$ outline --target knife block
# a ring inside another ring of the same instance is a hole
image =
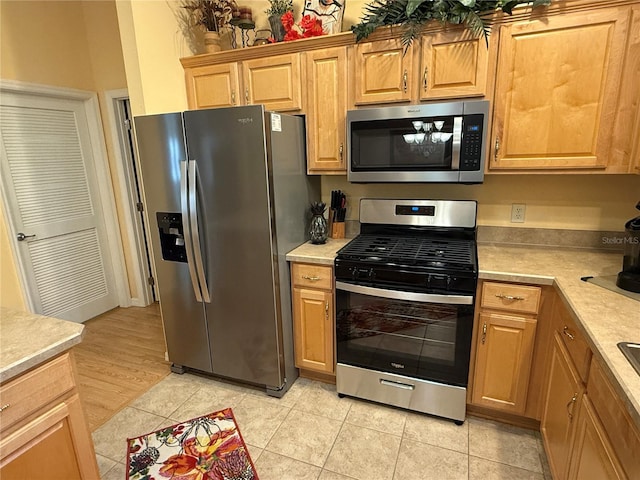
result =
[[[345,223],[343,222],[332,222],[331,224],[330,233],[330,237],[336,239],[346,238],[345,237]]]

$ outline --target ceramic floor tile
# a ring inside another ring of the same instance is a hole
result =
[[[130,406],[161,416],[168,417],[172,413],[192,395],[201,388],[203,380],[198,377],[186,374],[182,375],[172,373],[166,377],[133,402]]]
[[[404,438],[417,441],[467,454],[469,450],[469,422],[465,421],[462,425],[458,426],[452,421],[421,414],[412,413],[408,413],[406,420],[404,432]]]
[[[400,445],[400,437],[382,432],[345,423],[340,432],[323,468],[325,469],[361,480],[367,480],[374,479],[379,480],[392,479],[397,456]]]
[[[127,478],[126,473],[126,465],[121,463],[116,463],[105,475],[101,477],[101,480],[122,480]]]
[[[246,395],[233,409],[237,424],[245,442],[263,449],[286,417],[290,409],[286,407],[272,404],[258,397],[251,395]]]
[[[485,420],[477,419],[468,419],[469,427],[469,451],[470,455],[521,468],[538,473],[542,473],[542,467],[539,456],[535,432],[528,430]]]
[[[542,474],[499,463],[494,462],[476,457],[470,455],[469,460],[469,480],[511,480],[515,479],[522,480],[545,480]]]
[[[273,404],[290,408],[294,406],[308,386],[312,381],[302,378],[298,378],[286,393],[280,398],[267,395],[265,391],[253,391],[249,393],[255,396]]]
[[[191,396],[169,416],[176,422],[184,422],[194,418],[227,408],[235,408],[246,395],[244,391],[236,389],[231,389],[217,382],[204,385]]]
[[[402,436],[404,430],[407,413],[406,411],[372,403],[361,400],[352,400],[352,404],[345,420],[347,423],[364,427],[399,436]]]
[[[322,470],[322,471],[318,479],[319,480],[351,480],[354,478],[347,476],[343,475],[327,470]]]
[[[403,439],[401,444],[394,476],[394,480],[468,480],[468,455],[451,450],[407,439]]]
[[[117,462],[101,455],[96,454],[96,458],[100,475],[101,477],[107,473]]]
[[[341,422],[317,415],[307,413],[292,409],[273,436],[265,449],[286,456],[321,467],[324,463],[340,430]]]
[[[552,478],[552,476],[550,468],[544,447],[543,441],[540,432],[535,432],[536,436],[538,451],[539,456],[545,478]]]
[[[346,397],[342,398],[338,397],[335,385],[326,384],[319,382],[312,382],[302,393],[293,408],[305,412],[323,416],[343,422],[354,400]]]
[[[255,463],[262,453],[264,449],[251,445],[245,441],[245,444],[247,448],[249,454],[255,465]]]
[[[96,453],[115,461],[121,462],[125,458],[127,449],[126,439],[131,438],[154,431],[164,424],[172,424],[166,418],[130,407],[125,407],[92,434]]]
[[[255,464],[258,475],[261,480],[317,480],[321,470],[319,467],[268,451],[264,451],[260,458]]]

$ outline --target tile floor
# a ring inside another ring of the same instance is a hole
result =
[[[126,439],[227,407],[232,408],[261,480],[426,480],[430,479],[445,480],[511,480],[520,479],[551,480],[539,433],[470,417],[461,427],[452,422],[354,399],[337,397],[334,386],[299,378],[282,399],[271,398],[262,392],[189,374],[181,375],[171,374],[92,433],[102,480],[121,480],[125,478]]]

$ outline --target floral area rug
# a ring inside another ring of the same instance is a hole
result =
[[[228,408],[223,410],[155,431],[151,433],[127,440],[128,445],[127,456],[127,480],[161,480],[166,478],[174,480],[259,480],[235,420],[232,410]]]

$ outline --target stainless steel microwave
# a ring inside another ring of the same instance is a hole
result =
[[[347,137],[348,181],[357,183],[378,182],[451,183],[483,183],[489,101],[463,101],[452,102],[364,109],[347,111]]]

